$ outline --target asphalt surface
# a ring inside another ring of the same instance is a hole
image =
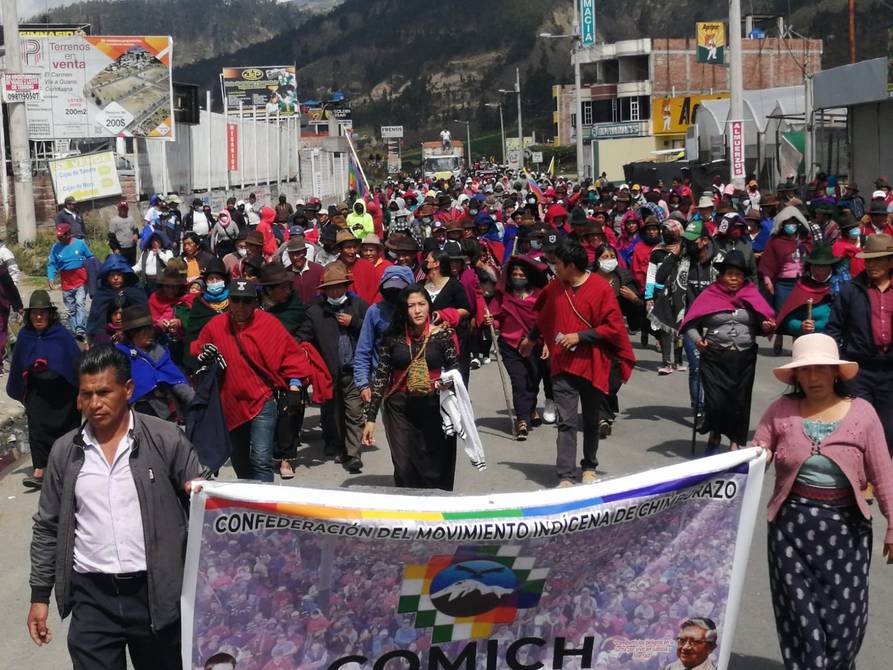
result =
[[[656,372],[660,357],[653,351],[635,346],[640,361],[630,383],[621,391],[621,411],[612,436],[601,444],[599,452],[601,476],[610,476],[637,472],[690,459],[691,427],[686,372],[659,378]],[[22,488],[21,479],[30,469],[30,461],[25,457],[0,482],[0,589],[3,605],[0,609],[0,669],[27,668],[38,670],[70,667],[65,646],[67,623],[61,623],[52,609],[49,624],[55,638],[49,646],[37,649],[27,635],[25,620],[29,604],[28,574],[31,521],[39,496]],[[471,392],[489,466],[484,472],[475,471],[461,452],[458,457],[457,494],[540,490],[554,485],[555,428],[545,426],[535,429],[526,443],[512,441],[501,387],[495,363],[472,373]],[[770,600],[766,562],[765,513],[760,513],[749,563],[731,667],[736,670],[774,670],[782,668]],[[338,465],[322,462],[318,410],[309,408],[306,422],[305,447],[300,454],[297,476],[287,484],[329,488],[391,485],[391,466],[381,426],[377,433],[380,445],[364,453],[364,473],[350,476]],[[887,523],[874,507],[875,540],[871,578],[871,615],[867,634],[859,660],[859,669],[874,670],[891,667],[890,655],[893,647],[888,630],[893,626],[893,567],[884,563],[881,540]],[[768,350],[764,347],[758,366],[751,420],[752,429],[767,405],[783,391],[771,374],[771,368],[778,360],[765,355]],[[763,509],[774,479],[770,472],[764,485]],[[697,455],[703,454],[704,440],[699,439]],[[234,478],[229,469],[221,478]]]

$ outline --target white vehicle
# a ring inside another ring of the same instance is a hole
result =
[[[422,167],[425,178],[430,178],[436,180],[440,179],[459,178],[465,166],[464,151],[464,146],[462,142],[453,140],[449,149],[445,149],[440,141],[422,142]]]

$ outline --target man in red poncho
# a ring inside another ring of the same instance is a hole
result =
[[[372,264],[359,256],[360,241],[347,230],[339,230],[336,236],[335,248],[339,256],[333,264],[340,264],[346,273],[352,276],[353,282],[352,290],[367,303],[371,305],[379,300],[378,291],[378,274]]]
[[[624,382],[630,377],[635,359],[618,303],[611,287],[606,281],[587,271],[588,258],[584,249],[576,242],[565,240],[555,250],[557,277],[543,290],[537,302],[538,316],[535,329],[522,339],[519,348],[522,355],[528,355],[539,338],[549,347],[554,398],[558,411],[557,459],[556,466],[560,488],[572,486],[575,480],[577,444],[577,406],[581,404],[584,427],[582,470],[582,483],[593,483],[596,479],[599,411],[603,398],[609,391],[609,376],[614,359],[619,362],[621,378]]]

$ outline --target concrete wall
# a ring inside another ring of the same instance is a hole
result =
[[[880,176],[893,176],[893,101],[861,105],[849,108],[850,150],[850,180],[858,183],[864,193],[869,193],[871,184]]]

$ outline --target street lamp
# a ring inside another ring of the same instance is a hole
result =
[[[496,103],[485,103],[485,106],[491,108],[498,107],[499,111],[501,132],[502,150],[502,164],[506,165],[506,153],[505,132],[503,116],[503,106],[501,102]]]
[[[453,123],[466,124],[467,140],[467,160],[466,164],[469,175],[470,174],[472,162],[471,157],[471,146],[470,125],[470,121],[466,121],[453,119]]]
[[[583,125],[582,110],[581,77],[579,58],[579,41],[577,11],[575,2],[574,34],[554,34],[546,32],[540,33],[539,37],[547,39],[569,38],[574,41],[571,50],[571,58],[574,68],[575,85],[576,131],[575,135],[576,147],[577,179],[578,183],[582,182],[584,174],[583,163],[584,150],[582,129]],[[593,164],[593,175],[595,168]]]
[[[499,89],[499,93],[506,94],[517,94],[517,100],[518,126],[519,158],[520,169],[523,169],[524,165],[524,150],[522,126],[521,96],[520,81],[520,72],[519,68],[516,68],[516,80],[514,89]]]

